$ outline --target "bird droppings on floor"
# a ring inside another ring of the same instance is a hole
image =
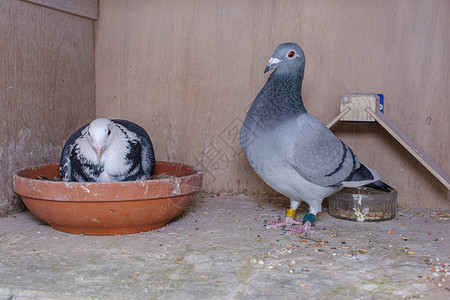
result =
[[[26,212],[0,219],[0,299],[159,299],[266,299],[270,298],[301,299],[408,299],[412,298],[435,299],[450,299],[450,250],[449,211],[406,208],[398,208],[395,220],[379,222],[355,222],[336,219],[323,212],[318,217],[311,235],[282,235],[283,229],[262,230],[264,220],[282,218],[289,203],[287,199],[267,199],[256,197],[218,195],[199,195],[187,211],[162,228],[152,231],[120,236],[93,236],[69,234],[57,231]],[[298,210],[297,219],[301,220],[306,210]]]

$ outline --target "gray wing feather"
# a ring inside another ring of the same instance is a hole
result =
[[[71,135],[66,142],[64,146],[61,154],[60,163],[60,172],[61,178],[65,181],[72,181],[72,167],[71,154],[77,140],[82,134],[83,130],[90,124],[86,124],[80,128]]]
[[[356,156],[351,149],[340,140],[319,120],[313,116],[307,113],[302,115],[295,120],[297,131],[293,133],[294,147],[292,156],[289,162],[298,173],[310,181],[321,186],[340,186],[343,181],[361,166]]]
[[[141,158],[142,168],[144,172],[144,174],[149,174],[150,178],[152,176],[154,171],[155,165],[155,161],[153,147],[150,138],[139,138],[140,141],[142,145],[142,151]]]
[[[151,140],[147,133],[143,128],[136,124],[132,122],[126,120],[116,119],[111,120],[125,127],[129,130],[137,134],[142,147],[141,148],[141,164],[144,174],[148,174],[149,178],[153,175],[155,167],[155,160],[154,151]]]
[[[74,145],[65,145],[62,152],[61,156],[60,165],[60,174],[63,181],[71,181],[72,166],[71,165],[71,153],[73,146]]]

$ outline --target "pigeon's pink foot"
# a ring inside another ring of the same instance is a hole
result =
[[[285,230],[285,234],[299,234],[304,233],[305,235],[309,235],[311,232],[311,228],[313,227],[309,221],[307,221],[302,225],[304,226],[298,227],[286,226]]]
[[[290,227],[293,225],[298,225],[302,224],[302,222],[296,221],[292,218],[290,217],[286,217],[281,221],[272,221],[274,220],[265,221],[266,224],[263,227],[263,229],[269,229],[283,227],[285,226]]]

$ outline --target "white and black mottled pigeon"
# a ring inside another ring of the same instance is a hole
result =
[[[65,144],[61,155],[60,168],[61,177],[64,181],[87,182],[99,182],[145,180],[149,178],[153,175],[155,165],[155,160],[153,146],[150,138],[143,128],[132,122],[124,120],[99,118],[85,125],[72,134]]]
[[[301,90],[305,64],[305,57],[302,48],[294,43],[283,43],[278,46],[264,71],[274,70],[250,107],[240,132],[240,142],[251,166],[261,179],[278,192],[284,195],[290,199],[290,207],[287,211],[285,218],[279,222],[270,220],[265,228],[283,227],[291,233],[310,233],[311,225],[315,223],[316,214],[320,212],[323,199],[339,191],[344,187],[357,187],[370,184],[371,187],[386,190],[389,186],[380,181],[381,177],[378,172],[361,164],[352,150],[340,140],[319,120],[307,112],[302,101]],[[302,200],[308,203],[311,210],[303,217],[303,222],[294,221],[296,210]],[[296,228],[291,225],[304,225]]]

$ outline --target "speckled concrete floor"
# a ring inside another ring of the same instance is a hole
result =
[[[288,203],[285,199],[271,200],[238,196],[199,196],[183,215],[161,229],[140,234],[117,236],[83,236],[59,232],[44,224],[27,211],[0,220],[0,299],[248,299],[399,299],[403,298],[450,299],[450,247],[449,212],[399,208],[395,220],[373,223],[361,223],[336,219],[322,212],[314,232],[307,238],[297,235],[281,235],[282,230],[262,230],[263,220],[282,217]]]

